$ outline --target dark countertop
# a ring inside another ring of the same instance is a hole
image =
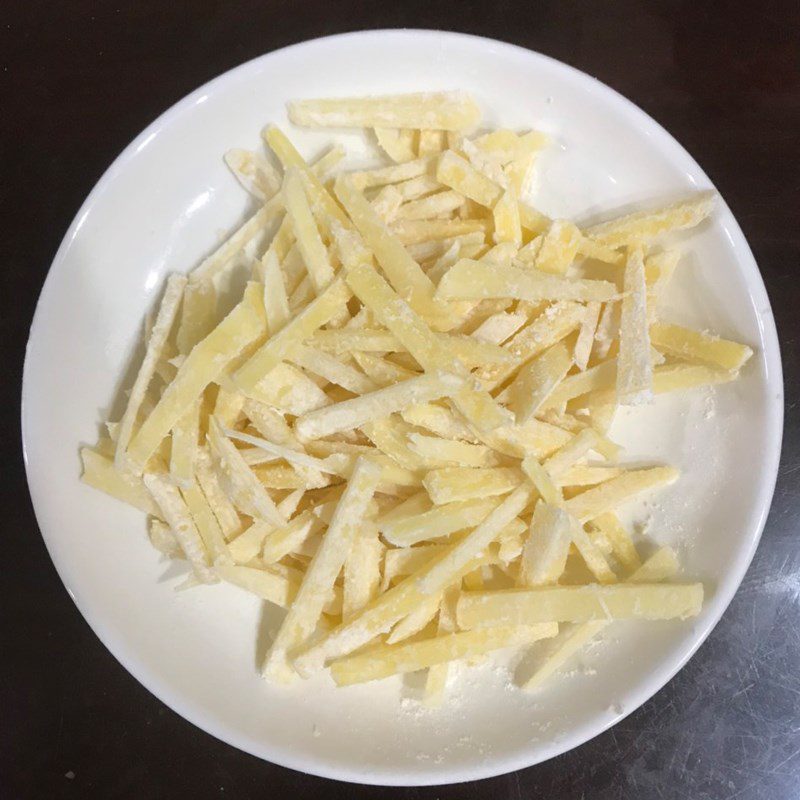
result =
[[[800,335],[800,3],[597,2],[410,2],[278,2],[270,0],[110,3],[5,0],[0,17],[0,216],[3,256],[2,293],[8,302],[0,319],[0,351],[9,372],[1,383],[4,402],[3,563],[0,573],[0,796],[4,798],[256,798],[267,797],[396,798],[657,798],[793,800],[800,796],[800,551],[795,538],[800,521],[800,417],[796,408],[800,372],[791,350]],[[62,235],[87,193],[119,151],[164,109],[206,80],[256,55],[297,41],[346,30],[401,26],[455,29],[515,42],[581,68],[630,98],[669,130],[701,164],[729,203],[752,247],[772,301],[783,351],[787,404],[783,459],[775,499],[763,538],[745,582],[715,631],[684,670],[648,703],[611,730],[570,753],[518,773],[472,784],[425,789],[357,787],[302,775],[240,753],[185,722],[137,683],[102,646],[71,602],[46,554],[27,495],[19,443],[19,390],[25,340],[39,289]]]

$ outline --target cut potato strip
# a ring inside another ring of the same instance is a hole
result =
[[[582,236],[578,228],[571,222],[564,220],[555,220],[542,238],[542,242],[535,260],[535,268],[541,272],[564,275],[573,262],[577,254]]]
[[[129,446],[140,411],[157,366],[165,351],[168,338],[175,322],[187,282],[184,276],[172,275],[168,278],[165,291],[148,339],[144,358],[133,384],[125,411],[117,429],[115,464],[118,470],[129,468],[128,458],[126,452]],[[134,462],[133,470],[140,474]]]
[[[553,481],[549,473],[539,461],[534,456],[528,455],[522,462],[521,467],[524,473],[536,488],[545,503],[553,505],[561,505],[563,500],[562,495],[558,487]]]
[[[289,360],[298,366],[314,374],[355,394],[361,394],[370,392],[379,388],[372,380],[355,368],[320,350],[305,346],[299,346],[292,350]]]
[[[442,299],[487,299],[500,297],[537,302],[548,300],[606,301],[616,296],[617,288],[609,281],[582,279],[570,279],[546,274],[536,275],[529,271],[506,265],[490,264],[463,258],[447,272],[439,283],[436,294]]]
[[[509,312],[501,311],[486,318],[470,335],[478,340],[500,345],[515,333],[528,322],[527,314],[520,312]]]
[[[220,423],[212,416],[209,420],[208,438],[212,449],[217,457],[217,468],[235,488],[248,507],[242,510],[246,512],[252,509],[262,519],[276,526],[285,524],[285,518],[278,510],[274,502],[251,468],[234,445],[225,435]]]
[[[497,465],[497,459],[490,448],[484,445],[472,444],[456,440],[428,436],[412,432],[409,436],[410,443],[408,447],[430,465],[438,465],[474,467],[492,467]]]
[[[304,544],[323,531],[325,525],[318,517],[307,511],[296,516],[285,525],[271,529],[263,539],[261,550],[262,561],[266,564],[275,564],[288,555],[300,552]]]
[[[383,387],[414,377],[416,373],[385,359],[368,352],[351,351],[351,355],[363,372],[378,386]]]
[[[480,121],[480,110],[468,93],[452,91],[353,98],[305,100],[289,102],[288,107],[289,120],[295,124],[308,127],[335,127],[406,128],[467,131]]]
[[[625,569],[632,572],[638,569],[641,565],[641,560],[633,542],[616,515],[610,512],[595,517],[592,522],[592,527],[600,531],[611,543],[614,554]]]
[[[218,579],[209,566],[210,562],[206,549],[189,511],[178,489],[169,483],[165,477],[151,472],[143,475],[143,482],[160,510],[159,514],[170,527],[187,560],[191,563],[196,576],[201,582],[212,583]]]
[[[349,430],[408,407],[442,397],[454,395],[461,391],[465,384],[464,380],[455,375],[442,372],[437,372],[424,375],[348,400],[310,412],[298,418],[295,424],[295,432],[303,440],[322,438],[342,430]]]
[[[400,208],[403,202],[403,197],[395,187],[390,184],[382,188],[370,203],[375,212],[384,222],[389,223],[395,219]]]
[[[528,536],[523,547],[519,578],[520,583],[527,586],[536,586],[556,583],[564,571],[572,538],[572,527],[569,516],[561,507],[543,499],[537,503],[531,522]]]
[[[142,479],[126,471],[121,471],[116,468],[112,459],[87,447],[81,447],[80,454],[83,466],[81,480],[88,485],[141,510],[148,514],[160,516],[159,508],[143,484]]]
[[[695,616],[699,613],[703,598],[703,585],[699,583],[689,584],[676,584],[641,583],[628,584],[543,587],[472,593],[466,592],[460,596],[457,609],[458,625],[464,629],[469,629],[502,625],[527,625],[558,622],[585,622],[599,620],[641,619],[652,620],[685,619]]]
[[[577,433],[574,438],[545,461],[543,466],[551,477],[556,478],[572,466],[581,458],[597,446],[599,435],[591,428],[586,428]]]
[[[342,618],[346,621],[351,619],[376,597],[380,591],[381,571],[381,564],[384,548],[380,541],[376,526],[366,520],[356,533],[350,550],[345,561],[343,572],[344,579],[343,588]]]
[[[177,330],[176,341],[179,353],[187,355],[195,345],[209,334],[216,324],[216,305],[217,299],[215,287],[211,280],[202,280],[186,284],[184,292],[180,322]]]
[[[687,200],[678,202],[655,211],[640,211],[589,227],[584,232],[587,236],[608,246],[628,245],[637,241],[649,239],[670,231],[682,230],[696,226],[711,214],[714,204],[714,195],[710,192],[698,194]]]
[[[387,331],[381,331],[365,329],[318,330],[310,340],[311,345],[340,355],[355,352],[375,352],[379,353],[394,352],[403,349],[397,338]]]
[[[429,667],[426,679],[423,700],[424,705],[430,708],[438,707],[443,701],[447,685],[449,666],[448,661]],[[458,595],[458,589],[452,587],[445,591],[440,604],[437,631],[437,636],[441,637],[456,632],[455,607]]]
[[[422,198],[407,202],[398,209],[396,218],[406,220],[423,220],[443,214],[448,214],[457,209],[464,204],[465,200],[463,196],[453,190],[446,190]]]
[[[503,189],[477,169],[468,161],[449,149],[439,159],[436,171],[436,177],[440,182],[480,205],[493,209],[503,193]]]
[[[596,485],[622,474],[624,470],[619,467],[601,465],[588,464],[572,466],[556,477],[556,484],[560,487],[578,487]]]
[[[558,625],[539,625],[489,628],[472,631],[465,631],[400,645],[389,645],[379,646],[359,655],[336,661],[331,666],[331,672],[338,686],[380,679],[399,673],[411,672],[445,662],[482,655],[497,649],[528,644],[538,640],[555,636],[558,630]]]
[[[666,354],[687,360],[699,362],[731,371],[738,371],[752,355],[753,351],[750,347],[704,333],[685,328],[674,324],[656,323],[650,327],[650,341],[657,348]]]
[[[324,291],[275,335],[271,337],[234,374],[234,380],[245,394],[255,388],[263,378],[285,358],[293,346],[300,344],[307,339],[319,328],[331,320],[344,307],[350,296],[350,292],[341,280],[334,280]]]
[[[510,385],[508,391],[509,405],[515,412],[518,425],[525,423],[537,413],[550,395],[566,375],[572,365],[572,358],[567,347],[563,342],[559,342],[526,365]]]
[[[419,137],[418,152],[419,156],[433,155],[438,153],[447,147],[447,131],[439,130],[423,129],[419,131]]]
[[[474,443],[478,442],[478,439],[470,427],[450,410],[439,405],[433,404],[421,404],[407,408],[400,413],[403,419],[410,424],[430,431],[443,438],[452,439],[459,439]]]
[[[359,460],[347,488],[343,494],[327,532],[306,571],[296,597],[271,646],[263,668],[263,674],[285,681],[291,677],[291,669],[287,660],[287,654],[301,646],[314,631],[325,603],[333,590],[335,580],[347,558],[360,523],[375,490],[380,476],[380,468],[366,460]]]
[[[443,538],[458,531],[474,527],[482,522],[501,502],[496,496],[439,505],[434,508],[420,511],[408,516],[379,520],[379,528],[385,540],[398,547],[406,547],[425,540]]]
[[[205,496],[197,483],[193,483],[186,487],[181,489],[181,494],[189,510],[212,564],[230,564],[232,559],[220,526]]]
[[[576,366],[580,371],[584,371],[587,367],[593,346],[601,309],[601,303],[595,301],[587,303],[585,313],[574,348],[573,355],[573,360]]]
[[[431,241],[446,240],[475,233],[484,233],[487,229],[487,224],[484,220],[474,219],[433,219],[429,220],[415,219],[399,219],[392,224],[390,230],[400,243],[405,246]]]
[[[641,248],[636,247],[629,251],[624,274],[624,294],[621,306],[618,365],[616,381],[617,401],[625,405],[635,405],[652,402],[653,388],[652,366],[648,325],[647,302],[643,255]]]
[[[406,129],[399,129],[376,127],[374,131],[378,144],[391,159],[397,163],[401,163],[414,160],[416,157],[413,146],[413,131]]]
[[[242,525],[238,512],[222,488],[213,467],[212,460],[207,448],[203,447],[198,449],[195,459],[195,468],[197,480],[217,520],[225,538],[228,542],[241,531]]]
[[[667,486],[675,482],[679,476],[679,471],[672,467],[655,467],[643,469],[632,470],[584,492],[565,502],[566,510],[583,524],[636,498],[642,493]]]
[[[508,493],[518,487],[524,478],[519,470],[505,467],[489,468],[450,467],[431,470],[422,482],[435,505],[440,505],[470,500],[480,497],[489,497]]]
[[[242,186],[252,195],[263,203],[267,201],[279,191],[281,186],[280,176],[274,166],[265,157],[260,154],[238,148],[234,148],[225,152],[224,159],[225,163]]]
[[[387,637],[385,641],[387,645],[394,645],[407,639],[425,629],[434,619],[438,612],[442,597],[441,592],[429,596],[410,613],[397,623]]]

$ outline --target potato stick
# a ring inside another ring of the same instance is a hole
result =
[[[248,505],[264,520],[278,526],[285,524],[285,519],[251,468],[245,461],[233,443],[226,437],[222,428],[216,418],[212,416],[209,420],[209,442],[217,457],[219,469],[243,497]]]
[[[442,702],[446,688],[449,669],[449,664],[445,662],[440,664],[432,665],[428,670],[424,691],[423,704],[430,708],[438,707]],[[458,589],[451,587],[445,591],[440,603],[437,633],[438,638],[456,632],[455,607],[458,595]]]
[[[410,407],[401,412],[402,418],[408,423],[430,431],[443,438],[464,440],[473,443],[478,443],[478,439],[475,434],[466,423],[450,410],[439,405],[427,403]]]
[[[509,406],[515,411],[517,423],[522,424],[531,419],[540,409],[566,375],[572,365],[572,358],[567,347],[563,342],[559,342],[524,366],[509,386]]]
[[[184,415],[173,428],[171,439],[170,460],[170,478],[175,485],[184,488],[192,485],[194,478],[194,461],[198,446],[200,413],[200,404],[198,400]]]
[[[411,470],[421,470],[425,468],[425,461],[416,454],[409,446],[407,435],[411,427],[401,420],[396,418],[389,417],[365,424],[360,428],[363,432],[377,448],[395,461],[403,468]]]
[[[289,360],[302,368],[323,378],[332,383],[340,386],[355,394],[361,394],[370,392],[379,388],[372,380],[358,370],[322,351],[312,347],[302,346],[293,349]]]
[[[642,248],[636,247],[629,251],[624,274],[624,294],[621,305],[618,364],[616,386],[618,402],[627,405],[636,405],[652,402],[653,390],[652,364],[649,351],[650,347],[647,312],[647,301]]]
[[[385,359],[368,352],[353,351],[352,356],[360,368],[373,383],[377,386],[383,387],[415,376],[415,373]]]
[[[176,341],[179,353],[187,355],[195,345],[209,334],[216,324],[216,291],[212,280],[203,280],[186,284],[184,292],[180,322],[178,326]]]
[[[669,282],[681,257],[681,253],[676,250],[667,250],[662,252],[649,255],[645,260],[645,273],[647,285],[655,300],[657,300]]]
[[[306,274],[289,297],[289,305],[291,313],[297,313],[311,302],[315,295],[314,285],[310,277]]]
[[[535,261],[535,266],[537,270],[558,275],[564,275],[573,262],[577,254],[582,237],[578,228],[571,222],[564,220],[555,220],[543,237],[542,242]]]
[[[597,433],[591,428],[585,428],[578,433],[566,444],[544,462],[543,466],[552,477],[556,478],[574,464],[596,446],[599,438]]]
[[[476,339],[466,335],[442,333],[437,335],[446,350],[450,351],[453,356],[462,362],[465,367],[470,368],[483,364],[500,364],[513,362],[513,358],[510,353],[498,345]]]
[[[509,312],[501,311],[486,318],[470,335],[478,340],[500,345],[508,339],[529,321],[526,314],[521,312]]]
[[[220,526],[206,498],[198,484],[194,482],[187,487],[181,489],[181,494],[187,506],[207,552],[212,564],[230,564],[232,559]]]
[[[329,321],[343,308],[351,295],[343,281],[336,279],[324,291],[275,335],[271,337],[234,374],[234,380],[245,394],[252,389],[290,352],[292,347],[308,339],[316,330]]]
[[[679,471],[672,467],[653,467],[644,469],[630,470],[619,476],[586,491],[565,502],[566,510],[583,524],[634,499],[645,492],[667,486],[675,482],[679,476]]]
[[[703,363],[723,369],[734,371],[739,370],[752,355],[753,351],[750,347],[704,333],[672,324],[656,323],[650,327],[650,339],[653,345],[669,355],[684,359]]]
[[[126,471],[117,470],[112,459],[95,451],[88,447],[82,447],[80,452],[83,468],[81,480],[88,485],[141,510],[148,514],[160,516],[159,508],[142,483],[142,479]]]
[[[222,488],[213,467],[212,460],[206,447],[202,447],[197,450],[194,464],[197,480],[217,520],[225,538],[228,541],[241,531],[242,526],[239,514]]]
[[[626,570],[632,572],[638,569],[642,563],[635,546],[629,535],[615,514],[609,512],[594,518],[591,524],[592,528],[601,531],[611,543],[614,555]]]
[[[283,276],[277,256],[273,250],[269,249],[262,259],[262,278],[264,286],[264,302],[268,332],[272,337],[289,322],[290,316],[289,302]]]
[[[386,223],[392,222],[397,216],[397,214],[403,202],[403,198],[399,191],[392,184],[382,187],[370,204],[380,219]]]
[[[175,322],[187,282],[185,277],[178,275],[170,275],[167,281],[166,288],[156,317],[149,335],[144,358],[135,378],[124,413],[117,429],[115,464],[117,469],[122,470],[129,468],[126,452],[131,441],[140,411],[157,366],[165,350],[168,338]]]
[[[490,497],[509,493],[518,486],[524,478],[518,470],[504,467],[490,468],[449,467],[430,470],[422,482],[434,503],[438,505],[469,500],[479,497]]]
[[[233,565],[217,565],[216,572],[221,579],[247,591],[282,608],[288,608],[297,594],[302,576],[299,571],[277,565],[262,569]],[[342,600],[340,587],[334,587],[334,596],[324,608],[326,613],[335,614],[341,610]]]
[[[348,400],[306,414],[298,418],[295,424],[295,432],[302,439],[323,438],[339,431],[353,429],[367,422],[385,417],[394,412],[418,403],[456,394],[464,387],[466,381],[458,376],[442,372],[437,372],[424,375]]]
[[[419,266],[408,254],[401,243],[376,214],[362,194],[347,180],[339,178],[334,186],[336,194],[369,248],[373,251],[378,262],[392,285],[401,296],[407,297],[410,305],[416,312],[435,320],[441,317],[445,308],[434,302],[433,297],[435,287]]]
[[[386,638],[386,644],[393,645],[403,641],[423,630],[436,617],[442,597],[442,593],[436,593],[426,598],[411,612],[397,623]]]
[[[572,541],[589,570],[600,584],[610,584],[616,582],[617,576],[610,567],[603,553],[588,535],[582,526],[575,518],[570,517],[570,534]]]
[[[541,499],[537,504],[531,522],[528,536],[524,543],[519,575],[519,583],[530,587],[556,583],[564,571],[570,547],[572,527],[569,516],[560,506],[560,497],[558,505]]]
[[[651,239],[666,232],[688,229],[697,225],[710,215],[714,205],[714,193],[704,192],[684,200],[654,211],[638,211],[607,222],[591,226],[584,231],[585,235],[608,246],[628,245],[636,241]]]
[[[391,233],[401,245],[412,245],[434,240],[449,239],[474,233],[484,233],[487,229],[487,224],[484,220],[468,219],[398,219],[391,224],[390,229]]]
[[[468,161],[452,151],[447,151],[439,158],[436,173],[438,181],[477,203],[488,208],[493,209],[503,193],[503,189],[478,170]]]
[[[147,460],[155,451],[164,437],[199,397],[208,384],[216,380],[230,362],[240,354],[242,350],[262,336],[266,328],[266,323],[261,295],[256,284],[250,283],[245,291],[242,301],[199,343],[194,347],[181,366],[173,382],[167,386],[155,408],[147,418],[132,439],[127,453],[129,467],[140,474]]]
[[[287,555],[298,551],[304,543],[324,529],[324,524],[318,517],[307,511],[298,515],[285,525],[279,527],[275,527],[267,533],[263,539],[261,549],[261,558],[265,564],[275,564]]]
[[[308,567],[299,590],[272,644],[263,668],[264,675],[285,680],[292,676],[286,655],[301,646],[313,632],[337,577],[345,562],[360,524],[377,485],[380,475],[380,468],[367,460],[360,460],[342,497],[326,534]]]
[[[247,564],[260,554],[264,540],[274,528],[271,524],[263,521],[254,522],[245,530],[228,544],[228,551],[234,563],[242,565]]]
[[[426,597],[417,586],[418,580],[437,563],[439,559],[433,559],[429,564],[373,600],[362,612],[349,622],[341,624],[319,642],[299,654],[294,663],[295,668],[302,676],[307,676],[320,667],[328,660],[344,656],[369,642],[378,635],[391,629],[394,623],[412,611]],[[457,580],[469,571],[491,561],[493,555],[487,552],[467,564],[453,580]],[[445,557],[452,547],[448,547],[441,557]]]
[[[655,394],[660,394],[705,386],[710,386],[731,381],[739,377],[737,373],[697,364],[672,363],[658,366],[653,369],[653,390]],[[595,405],[599,406],[614,403],[614,390],[607,388],[598,388],[580,398],[581,404],[587,406]]]
[[[435,178],[432,174],[434,163],[428,159],[422,159],[418,162],[421,166],[421,170],[417,176],[393,184],[403,197],[405,201],[411,201],[440,190],[444,188]]]
[[[549,622],[585,622],[597,620],[645,619],[650,620],[686,619],[699,613],[703,597],[703,584],[664,584],[639,583],[627,584],[543,587],[472,593],[462,593],[458,601],[457,614],[459,626],[466,629],[504,625],[537,624]]]
[[[600,391],[608,391],[610,403],[614,401],[615,397],[613,388],[615,384],[617,371],[617,363],[614,359],[599,364],[584,371],[569,376],[563,380],[541,404],[539,411],[545,411],[549,409],[558,408],[572,399]]]
[[[472,98],[464,92],[433,92],[427,93],[408,94],[354,98],[303,100],[290,102],[288,106],[289,120],[295,124],[308,127],[351,127],[433,129],[442,130],[467,130],[475,126],[480,120],[480,110]]]
[[[380,453],[376,454],[374,448],[369,448],[373,451],[362,455],[380,465],[382,469],[382,475],[378,491],[385,493],[394,493],[393,487],[422,487],[422,472],[408,470],[401,467],[392,459]],[[360,453],[340,453],[326,457],[326,463],[336,470],[340,478],[349,479]]]
[[[472,444],[456,440],[429,436],[417,433],[409,433],[409,448],[428,464],[450,466],[481,467],[490,467],[497,466],[497,458],[488,446],[477,444]]]
[[[316,471],[333,474],[334,470],[329,467],[324,460],[306,454],[297,448],[281,446],[267,440],[234,430],[225,429],[223,433],[231,439],[249,444],[285,460],[290,464],[308,468]]]
[[[436,259],[442,259],[450,249],[455,247],[459,253],[472,247],[485,248],[485,230],[473,231],[473,232],[438,240],[433,240],[405,245],[406,252],[418,263],[426,263]],[[435,269],[431,266],[426,272],[433,282],[438,282],[441,276],[439,268]],[[457,260],[456,258],[450,265]]]
[[[406,129],[397,129],[380,127],[376,127],[374,131],[378,144],[391,159],[397,163],[401,163],[417,159],[412,145],[413,141],[413,131]]]
[[[205,259],[189,274],[188,278],[191,283],[196,283],[209,280],[220,274],[231,260],[245,249],[257,236],[261,234],[270,221],[279,215],[283,208],[282,199],[278,196],[272,198],[253,215],[210,255]]]
[[[164,476],[151,471],[143,476],[144,485],[150,493],[160,510],[159,516],[163,518],[170,527],[184,554],[191,564],[198,579],[205,583],[211,583],[217,580],[215,575],[209,567],[209,557],[188,509],[177,488],[171,485]]]
[[[224,156],[225,163],[241,185],[252,195],[263,203],[267,201],[279,191],[281,183],[279,174],[273,165],[263,156],[257,153],[236,148],[227,151]]]
[[[530,484],[521,484],[472,531],[440,560],[426,574],[420,578],[419,587],[424,594],[430,594],[440,590],[453,581],[462,568],[473,559],[496,538],[502,529],[506,527],[525,507],[531,500],[534,490]]]
[[[310,168],[282,131],[275,126],[269,126],[261,135],[274,152],[285,168],[295,167],[300,169],[305,190],[310,200],[310,204],[327,237],[330,238],[330,223],[334,220],[347,229],[352,227],[346,215],[323,185],[314,168]]]
[[[447,147],[447,131],[442,130],[422,129],[419,133],[418,153],[420,157],[424,156],[437,154]]]
[[[601,306],[599,302],[594,301],[587,303],[585,315],[580,328],[573,352],[573,361],[580,371],[584,371],[587,368],[593,345],[598,323]]]
[[[220,386],[217,395],[214,406],[213,413],[222,425],[231,426],[235,425],[243,409],[245,398],[241,393],[235,392],[231,392]]]
[[[290,490],[320,488],[329,485],[329,477],[325,476],[324,480],[312,483],[292,467],[278,464],[268,464],[270,465],[253,467],[253,471],[262,486],[268,490]],[[243,514],[248,512],[243,509]],[[238,504],[241,498],[237,498]],[[250,512],[256,514],[258,512]]]
[[[424,220],[444,214],[448,214],[463,205],[465,199],[459,194],[451,190],[445,190],[403,204],[398,210],[395,219],[400,220]]]
[[[489,628],[472,631],[465,631],[399,645],[382,645],[361,654],[334,662],[331,666],[331,672],[338,686],[342,686],[384,678],[397,673],[411,672],[438,664],[485,654],[494,650],[531,643],[538,640],[555,636],[558,630],[558,625],[532,625]]]
[[[434,558],[442,555],[450,545],[444,544],[426,544],[415,547],[407,547],[387,550],[384,557],[384,570],[383,590],[384,592],[396,577],[405,577],[419,570]]]
[[[481,299],[504,297],[534,302],[559,300],[598,301],[610,300],[617,292],[615,285],[607,281],[583,279],[570,279],[546,274],[536,275],[530,270],[523,270],[509,265],[489,264],[463,258],[443,276],[437,287],[436,296],[443,299]]]
[[[327,151],[313,161],[310,165],[310,172],[322,183],[331,179],[333,171],[346,156],[346,152],[341,145],[332,145]]]
[[[528,361],[563,339],[581,324],[584,308],[581,304],[573,302],[558,302],[552,304],[529,325],[518,332],[506,343],[505,347],[516,360],[516,364],[508,366],[491,366],[478,371],[476,375],[483,386],[491,390],[499,387],[523,365]]]
[[[441,342],[419,316],[391,288],[369,265],[362,265],[348,272],[347,282],[359,298],[398,339],[425,370],[452,369],[455,365]],[[490,430],[508,421],[510,415],[496,404],[487,393],[466,389],[453,399],[456,407],[470,422],[482,430]]]
[[[404,163],[376,169],[351,172],[346,175],[346,179],[350,181],[360,191],[392,184],[396,184],[404,199],[410,199],[407,192],[421,192],[433,191],[441,187],[439,183],[434,180],[433,175],[435,163],[431,158],[425,157]],[[417,182],[409,186],[413,180]]]
[[[596,485],[622,474],[625,471],[619,467],[586,464],[588,465],[576,465],[566,470],[555,479],[556,484],[560,487],[572,487]]]
[[[269,372],[267,379],[245,394],[249,398],[273,407],[283,413],[297,416],[331,404],[331,400],[319,386],[299,369],[288,363],[280,363]],[[236,388],[232,380],[230,385]]]
[[[169,558],[183,558],[184,554],[169,526],[158,518],[154,517],[150,517],[148,525],[148,533],[151,544],[161,553]]]
[[[569,434],[559,428],[536,419],[532,419],[523,425],[509,426],[497,429],[489,434],[482,434],[480,438],[483,442],[499,452],[514,458],[523,458],[529,455],[539,458],[545,458],[565,444],[570,438]]]
[[[332,280],[334,274],[326,248],[323,244],[303,187],[299,171],[295,167],[286,171],[283,187],[283,193],[287,214],[291,220],[298,246],[316,294],[318,295]]]
[[[381,564],[384,548],[379,538],[377,529],[373,523],[365,522],[356,533],[352,546],[344,565],[344,573],[342,615],[343,620],[350,620],[378,595],[380,590]]]
[[[563,500],[562,494],[559,488],[543,465],[534,457],[534,456],[528,455],[522,462],[521,466],[522,470],[536,488],[544,502],[551,505],[561,505]]]
[[[385,540],[398,547],[407,547],[422,541],[446,537],[455,532],[478,526],[502,501],[497,497],[489,497],[444,504],[422,511],[410,516],[386,520],[379,520],[379,528]]]

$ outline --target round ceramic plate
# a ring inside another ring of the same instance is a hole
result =
[[[158,296],[167,272],[188,270],[248,213],[248,199],[222,163],[228,147],[259,147],[259,132],[267,122],[288,127],[284,105],[288,99],[460,88],[472,93],[485,111],[484,124],[546,130],[554,140],[541,162],[534,203],[548,214],[590,221],[602,211],[670,200],[712,185],[700,168],[671,136],[631,103],[585,74],[533,52],[491,40],[432,31],[377,31],[315,40],[266,55],[212,80],[162,115],[123,152],[94,188],[65,236],[45,283],[31,331],[23,383],[23,436],[30,488],[43,537],[69,593],[98,636],[133,675],[175,711],[218,738],[267,760],[318,775],[366,783],[417,785],[471,780],[532,765],[579,745],[630,713],[662,687],[697,649],[727,607],[754,553],[773,492],[782,431],[782,381],[775,327],[762,280],[741,230],[722,200],[710,221],[683,245],[686,253],[669,293],[666,316],[750,343],[756,352],[739,381],[711,391],[658,399],[654,406],[620,412],[611,436],[628,447],[627,458],[670,462],[683,469],[683,479],[649,505],[632,509],[634,521],[644,526],[650,542],[675,544],[684,564],[683,578],[703,580],[708,596],[700,617],[687,622],[615,625],[604,640],[537,696],[524,695],[493,662],[459,668],[443,710],[420,711],[413,683],[394,679],[336,690],[327,676],[282,689],[261,681],[255,668],[275,619],[255,599],[225,584],[175,593],[180,569],[164,562],[147,541],[143,515],[79,483],[78,446],[93,441],[139,351],[143,317]],[[310,156],[331,142],[331,132],[289,131],[300,148]],[[361,160],[373,145],[360,135],[344,132],[335,137]]]

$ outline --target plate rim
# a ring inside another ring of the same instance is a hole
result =
[[[722,196],[694,158],[671,133],[636,104],[597,78],[564,62],[523,46],[488,37],[437,29],[385,28],[370,30],[359,30],[308,39],[264,53],[221,73],[178,100],[155,118],[118,154],[91,189],[67,229],[49,267],[37,301],[26,344],[21,393],[21,425],[23,460],[37,526],[60,580],[90,628],[124,669],[152,694],[187,721],[221,741],[258,758],[294,770],[326,778],[368,785],[399,786],[443,785],[493,777],[541,763],[586,743],[640,708],[673,678],[697,651],[721,619],[742,582],[760,542],[774,495],[782,446],[784,417],[782,364],[775,319],[761,272],[741,227]],[[622,712],[608,719],[586,722],[539,758],[521,754],[495,755],[470,769],[448,774],[448,768],[418,771],[408,767],[380,768],[365,772],[331,761],[287,752],[250,739],[229,726],[206,718],[205,713],[161,685],[157,672],[153,674],[126,651],[124,633],[106,626],[70,585],[69,570],[58,557],[40,520],[39,505],[44,502],[34,485],[35,481],[28,455],[30,422],[26,400],[30,379],[32,342],[42,324],[42,309],[51,289],[51,277],[60,266],[83,221],[104,189],[141,146],[197,100],[275,56],[336,40],[381,38],[388,36],[460,40],[476,46],[511,50],[564,71],[572,80],[587,81],[589,86],[621,106],[660,135],[714,188],[733,228],[734,244],[740,250],[739,263],[751,299],[758,300],[756,315],[764,346],[763,355],[766,366],[767,414],[766,425],[769,435],[764,443],[768,469],[761,478],[757,499],[753,506],[748,547],[741,549],[729,574],[737,577],[718,586],[712,601],[714,610],[704,627],[695,630],[690,644],[675,661],[652,671]]]

